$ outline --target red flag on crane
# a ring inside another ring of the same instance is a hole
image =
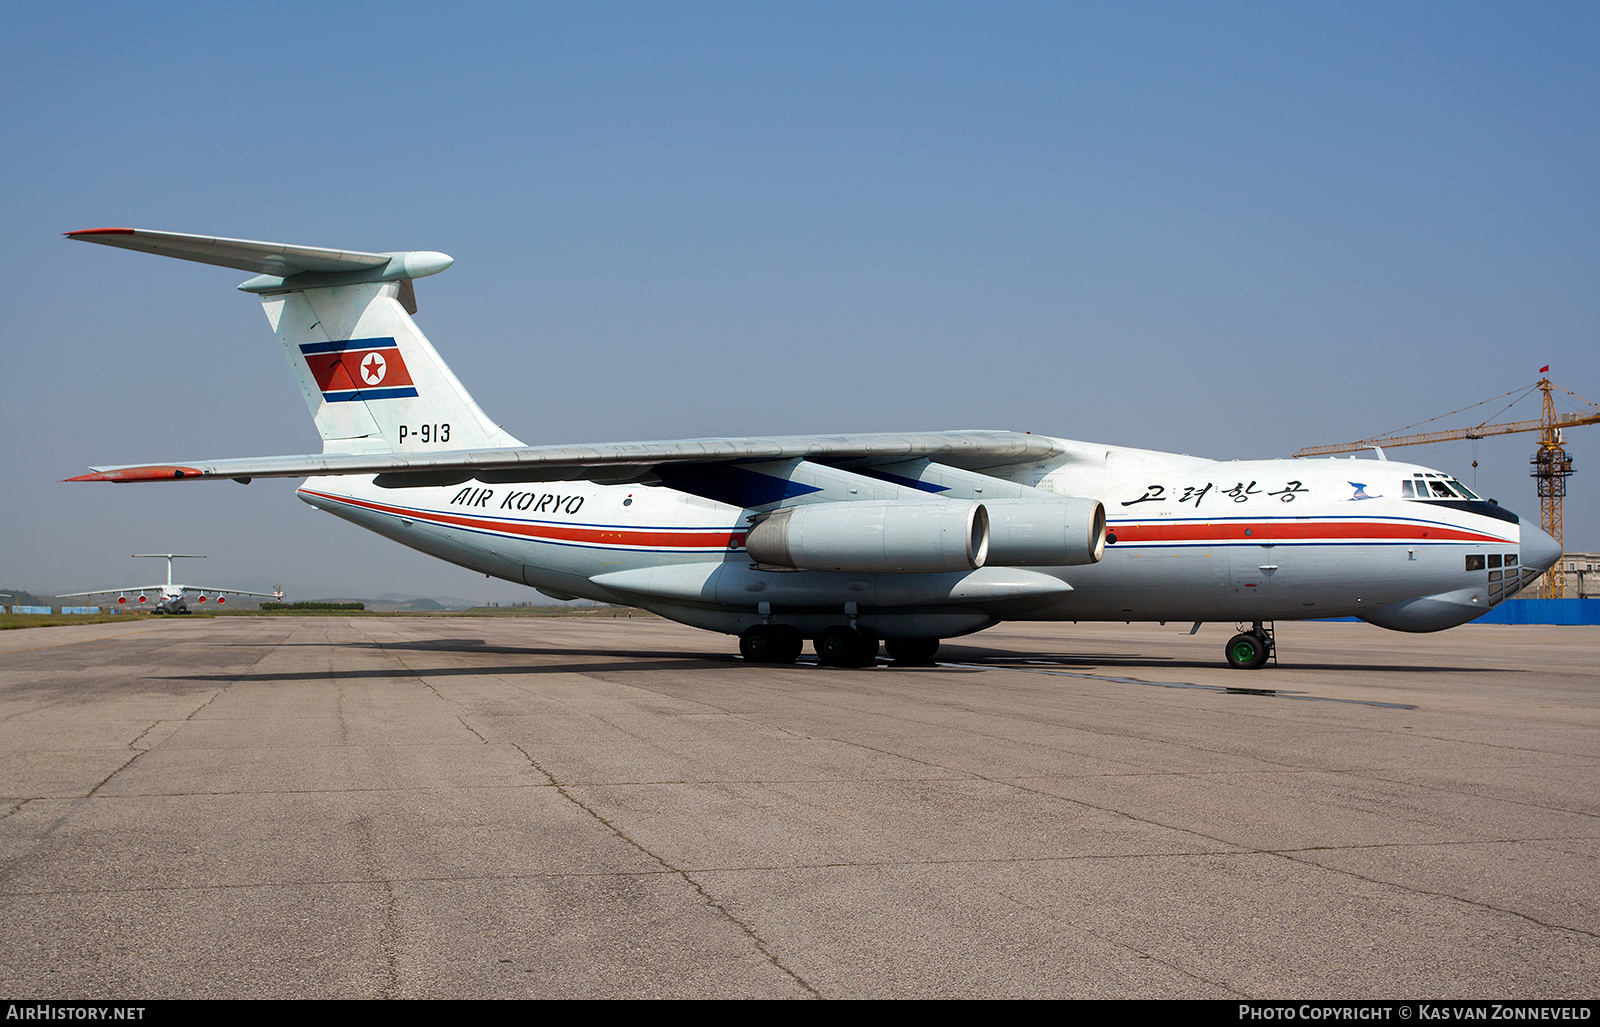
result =
[[[1549,371],[1551,366],[1546,365],[1541,368],[1539,373],[1545,373]]]

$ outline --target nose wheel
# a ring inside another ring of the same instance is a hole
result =
[[[1274,630],[1257,621],[1251,631],[1238,633],[1227,642],[1224,654],[1229,665],[1237,669],[1252,670],[1261,668],[1275,653]]]

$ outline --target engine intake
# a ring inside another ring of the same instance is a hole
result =
[[[988,554],[991,524],[984,504],[973,501],[912,502],[894,500],[821,503],[781,509],[758,519],[747,534],[746,551],[759,564],[805,570],[912,573],[968,571],[983,567]]]

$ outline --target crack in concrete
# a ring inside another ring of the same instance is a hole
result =
[[[708,908],[737,928],[773,967],[789,977],[811,997],[820,998],[818,990],[782,962],[753,928],[715,900],[706,890],[686,872],[674,866],[575,796],[522,747],[512,743],[534,768],[546,777],[563,799],[608,829],[613,835],[693,888]],[[444,696],[424,677],[411,670],[399,655],[391,653],[382,643],[368,637],[382,651],[442,700],[458,707],[460,703]],[[468,726],[472,731],[487,743],[488,739]]]
[[[712,896],[689,872],[675,866],[621,829],[602,814],[571,794],[565,785],[557,784],[556,789],[567,801],[604,826],[618,838],[694,888],[707,906],[741,931],[751,943],[773,967],[788,976],[811,997],[822,998],[820,992],[797,973],[782,962],[753,927],[735,915]]]
[[[10,880],[15,870],[22,861],[38,852],[55,833],[85,804],[97,798],[107,798],[98,794],[104,786],[135,763],[140,757],[153,750],[139,749],[81,796],[72,799],[65,810],[39,834],[26,852],[20,853],[0,865],[0,887]],[[226,691],[226,685],[213,691],[208,698],[190,711],[184,718],[185,722],[191,722]],[[161,719],[153,721],[128,744],[130,748],[157,726],[168,721]],[[155,646],[158,650],[176,647],[186,643],[182,639],[174,639],[164,645]],[[251,670],[271,652],[268,648],[250,664]]]
[[[522,754],[530,766],[545,777],[549,787],[558,787],[553,775],[547,770],[525,749],[519,743],[507,743]],[[520,784],[514,787],[525,787]]]
[[[1386,880],[1357,872],[1327,865],[1295,854],[1306,850],[1271,851],[1262,849],[1263,854],[1275,856],[1299,864],[1315,867],[1323,872],[1337,874],[1356,880],[1405,893],[1449,900],[1468,906],[1518,918],[1545,929],[1564,932],[1591,938],[1600,938],[1600,932],[1579,927],[1545,922],[1527,913],[1464,896],[1408,884]]]
[[[973,771],[924,760],[846,739],[829,736],[807,736],[802,737],[833,742],[938,769],[966,778],[983,781],[1098,811],[1102,813],[1208,840],[1235,850],[1230,853],[1204,853],[1209,856],[1231,856],[1257,854],[1273,856],[1316,868],[1324,872],[1335,873],[1401,892],[1450,900],[1496,912],[1514,916],[1549,930],[1561,931],[1596,938],[1598,933],[1581,928],[1547,923],[1525,913],[1456,895],[1369,877],[1297,857],[1292,853],[1305,850],[1273,850],[1244,845],[1232,840],[1193,829],[1169,824],[1155,818],[1138,816],[1127,811],[1101,805],[1026,786],[1014,780],[991,778]],[[1146,741],[1155,740],[1163,743],[1191,747],[1207,752],[1212,750],[1168,739],[1146,739],[1135,735]],[[1281,765],[1296,773],[1330,772],[1284,764]],[[1054,676],[1101,678],[1097,675],[1064,674],[1060,672],[1034,671]],[[742,715],[702,701],[700,704],[743,719]],[[632,683],[632,685],[654,694],[664,694]],[[756,719],[755,724],[771,727]],[[1277,766],[1269,761],[1260,761],[1270,766]],[[1366,775],[1351,771],[1358,778]],[[1259,771],[1263,773],[1283,771]]]
[[[998,890],[995,894],[1025,909],[1054,921],[1065,924],[1084,934],[1098,939],[1114,948],[1131,953],[1139,958],[1148,959],[1180,976],[1229,994],[1243,998],[1251,997],[1219,981],[1213,980],[1188,970],[1171,960],[1070,919],[1064,918],[1048,908],[1041,908],[1003,890]]]
[[[380,888],[383,899],[377,943],[385,982],[381,997],[387,999],[400,998],[400,975],[398,945],[399,925],[398,902],[393,879],[381,871],[378,845],[374,836],[371,817],[361,816],[348,825],[355,830],[358,853],[371,869],[367,882]]]

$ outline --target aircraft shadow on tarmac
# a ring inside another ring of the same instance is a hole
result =
[[[540,657],[593,657],[612,661],[611,670],[650,670],[671,669],[692,662],[709,667],[738,668],[746,662],[732,653],[695,653],[678,650],[656,651],[616,648],[491,645],[484,638],[437,638],[388,642],[356,641],[276,642],[229,643],[244,647],[281,648],[336,648]],[[1183,669],[1210,672],[1219,669],[1216,659],[1197,653],[1192,659],[1127,651],[1107,652],[1077,652],[1019,651],[945,643],[932,664],[898,664],[884,657],[864,668],[827,668],[837,670],[871,670],[973,672],[988,669],[1043,669],[1053,666],[1072,669],[1111,668]],[[1500,673],[1504,670],[1480,665],[1420,664],[1389,664],[1350,662],[1307,662],[1291,659],[1280,664],[1270,663],[1255,676],[1237,683],[1244,690],[1271,688],[1270,675],[1275,670],[1410,674],[1458,673],[1463,674]],[[565,664],[519,669],[526,673],[583,672],[596,670],[594,666]],[[516,668],[434,670],[431,673],[518,672]],[[818,668],[809,651],[795,666]],[[253,680],[248,675],[227,680]],[[305,677],[328,677],[325,673]]]
[[[1069,653],[1015,652],[1002,650],[953,647],[941,647],[937,660],[996,668],[1043,669],[1053,666],[1077,669],[1100,667],[1171,669],[1183,668],[1209,672],[1220,670],[1219,662],[1205,655],[1188,658],[1148,655],[1135,652],[1101,653]],[[1401,665],[1352,662],[1316,663],[1290,659],[1278,664],[1270,664],[1240,682],[1242,686],[1261,687],[1273,670],[1358,672],[1365,673],[1503,673],[1503,669],[1481,666],[1434,664]]]
[[[754,669],[736,655],[587,648],[489,645],[481,638],[435,638],[388,643],[350,642],[288,643],[295,647],[363,649],[387,652],[450,653],[473,656],[556,657],[558,662],[539,664],[495,662],[477,666],[410,667],[170,676],[167,681],[248,683],[368,680],[558,674],[616,674],[693,669],[699,674]],[[1321,700],[1303,691],[1277,688],[1270,669],[1224,684],[1139,679],[1105,672],[1119,670],[1159,670],[1163,676],[1186,669],[1216,671],[1211,660],[1145,656],[1137,653],[1038,653],[946,646],[934,664],[900,664],[884,659],[864,668],[823,668],[807,656],[791,666],[763,665],[762,674],[805,673],[825,669],[847,674],[868,671],[895,673],[979,674],[994,670],[1098,680],[1133,685],[1192,689],[1287,699]],[[1464,667],[1296,663],[1284,669],[1399,673],[1492,672],[1492,668]],[[1327,700],[1383,707],[1413,708],[1405,705],[1365,700]]]
[[[568,662],[536,665],[498,664],[473,667],[417,667],[244,674],[173,675],[160,679],[171,681],[245,683],[253,682],[330,681],[489,676],[570,674],[591,675],[648,671],[668,671],[692,669],[698,674],[719,671],[738,671],[752,666],[736,656],[704,657],[678,653],[629,653],[626,659],[618,659],[621,654],[564,650],[559,655],[576,656],[589,655],[605,658],[594,662]],[[874,668],[819,668],[815,661],[802,660],[789,667],[762,666],[763,672],[800,673],[824,669],[858,673],[870,669],[898,672],[909,670],[945,674],[982,674],[985,668],[937,666],[897,667],[888,663],[880,663]],[[472,651],[495,655],[496,650]]]
[[[490,645],[484,638],[440,638],[390,642],[344,641],[239,643],[266,648],[332,648],[455,653],[478,655],[595,657],[614,661],[614,669],[669,669],[688,663],[734,668],[746,665],[742,657],[729,653],[695,653],[678,650],[658,651],[616,648]],[[1079,670],[1100,667],[1218,670],[1217,661],[1198,654],[1191,659],[1123,651],[1072,653],[1006,650],[945,644],[932,664],[898,664],[885,658],[861,670],[878,669],[936,671],[971,671],[987,669],[1043,669],[1054,666]],[[1484,666],[1433,664],[1404,665],[1350,662],[1316,663],[1289,660],[1279,665],[1270,664],[1258,673],[1269,676],[1277,665],[1281,670],[1411,674],[1416,673],[1498,673],[1504,671]],[[527,672],[573,672],[574,665],[527,668]],[[1240,687],[1267,687],[1271,682],[1260,676],[1239,681]],[[459,673],[509,672],[514,668],[456,668]],[[795,666],[818,667],[808,652]],[[247,675],[228,680],[252,680]],[[309,677],[329,676],[324,673],[303,675]]]

